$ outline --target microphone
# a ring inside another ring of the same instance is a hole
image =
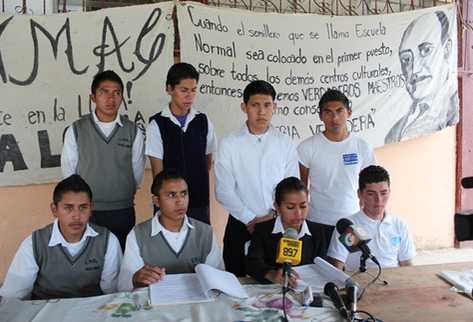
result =
[[[278,246],[276,262],[283,264],[283,286],[286,290],[288,286],[288,282],[291,270],[291,266],[299,264],[301,262],[302,242],[297,238],[298,234],[294,228],[288,228],[285,232],[283,236],[280,240]]]
[[[461,183],[462,187],[466,189],[470,189],[473,188],[473,177],[465,177],[461,179]]]
[[[353,315],[357,310],[357,305],[358,295],[359,285],[355,282],[350,279],[348,279],[345,284],[346,293],[347,301],[350,310],[352,314]]]
[[[348,319],[349,316],[348,311],[338,291],[338,289],[336,285],[332,282],[329,282],[325,284],[324,289],[324,294],[330,297],[336,308],[344,319]]]
[[[355,224],[350,220],[346,218],[342,218],[337,222],[336,227],[337,230],[340,235],[339,240],[350,252],[355,252],[360,250],[366,258],[370,258],[374,262],[379,265],[380,265],[378,261],[371,253],[371,251],[367,244],[371,239],[364,229],[360,226]]]

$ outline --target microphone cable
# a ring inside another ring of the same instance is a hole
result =
[[[353,312],[353,316],[355,316],[355,314],[363,314],[367,316],[367,318],[355,318],[351,320],[354,322],[383,322],[383,321],[373,316],[373,315],[366,311],[360,310],[356,310],[358,311]]]
[[[358,300],[362,300],[361,299],[364,294],[366,289],[372,285],[380,278],[382,271],[382,269],[379,263],[375,263],[377,264],[378,271],[376,276],[364,287],[362,289],[358,297]],[[383,285],[387,285],[387,282],[385,281],[383,281]]]

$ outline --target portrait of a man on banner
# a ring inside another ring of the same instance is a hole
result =
[[[459,118],[459,105],[456,81],[451,79],[452,75],[452,56],[456,51],[452,47],[452,43],[449,20],[446,14],[442,11],[431,12],[417,18],[409,24],[403,34],[399,48],[399,58],[403,75],[406,83],[406,89],[412,100],[409,110],[403,117],[396,122],[385,137],[385,144],[392,143],[426,134],[435,132],[457,123]]]

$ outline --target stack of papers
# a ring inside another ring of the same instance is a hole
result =
[[[471,298],[473,298],[473,270],[467,270],[465,271],[445,271],[440,273],[439,276],[444,279],[455,287],[459,292],[464,293]]]
[[[164,305],[213,301],[216,293],[222,292],[230,296],[240,298],[248,298],[248,295],[234,274],[216,269],[206,264],[198,264],[195,269],[196,273],[176,274],[171,274],[167,275],[160,281],[149,286],[151,305]]]
[[[340,288],[344,288],[347,281],[351,278],[342,271],[333,266],[318,256],[314,261],[314,264],[304,265],[292,268],[299,274],[301,281],[298,283],[302,286],[309,285],[313,292],[323,293],[324,287],[327,282],[332,282]]]

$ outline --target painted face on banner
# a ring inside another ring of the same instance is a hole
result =
[[[70,191],[62,194],[61,200],[57,204],[51,203],[51,210],[53,214],[58,220],[60,230],[64,238],[69,242],[79,242],[86,228],[86,225],[90,217],[92,209],[91,201],[87,193],[83,192],[74,192]]]
[[[261,134],[265,132],[268,128],[271,122],[272,117],[274,112],[276,108],[276,105],[271,95],[261,94],[256,94],[250,96],[247,103],[241,103],[241,108],[243,112],[247,115],[247,125],[252,134]]]
[[[156,206],[160,207],[160,216],[164,217],[166,220],[174,222],[182,222],[187,211],[188,207],[189,200],[188,189],[187,183],[182,179],[170,179],[163,182],[160,190],[159,191],[159,196],[153,196],[153,200]]]
[[[188,113],[192,106],[194,102],[197,92],[197,81],[194,79],[183,79],[177,84],[173,87],[169,86],[167,88],[167,92],[171,97],[171,106],[172,112],[178,115],[184,115]]]
[[[346,130],[346,123],[353,111],[343,103],[339,101],[330,101],[325,103],[319,114],[320,119],[324,123],[325,129],[328,133],[338,134]]]
[[[441,35],[442,27],[435,13],[431,13],[420,17],[410,24],[403,35],[399,50],[399,54],[402,71],[406,81],[406,88],[413,100],[418,101],[431,99],[440,91],[441,87],[446,86],[445,82],[448,78],[448,61],[450,54],[450,49],[451,43],[448,39],[443,45],[441,39]]]
[[[275,205],[278,213],[281,218],[282,223],[285,230],[289,228],[293,228],[299,231],[303,223],[307,216],[308,212],[308,202],[307,193],[304,191],[294,191],[284,195],[281,202],[279,206]]]
[[[96,90],[95,94],[91,94],[91,100],[95,103],[96,107],[96,114],[99,120],[103,122],[112,122],[116,117],[123,98],[122,95],[122,88],[119,83],[109,80],[105,80],[100,82]]]
[[[384,182],[370,183],[366,184],[365,188],[358,192],[358,196],[362,205],[363,211],[370,217],[374,219],[382,218],[389,199],[390,193],[390,188],[387,182],[383,181]]]

